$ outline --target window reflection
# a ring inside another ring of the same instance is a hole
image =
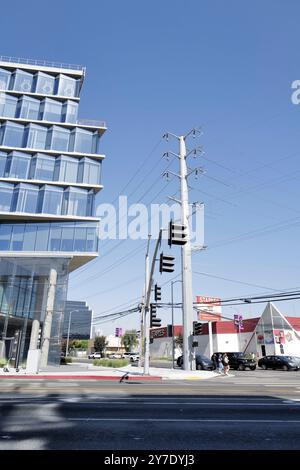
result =
[[[69,157],[62,155],[56,159],[55,165],[54,180],[60,181],[73,182],[77,182],[78,164],[78,160],[75,158]]]
[[[10,78],[11,80],[11,73],[8,71],[4,69],[0,68],[0,88],[1,90],[5,90],[9,88]]]
[[[57,150],[64,152],[62,151],[68,151],[69,149],[69,141],[70,131],[67,129],[62,128],[57,126],[52,126],[49,131],[48,133],[46,145],[46,149]]]
[[[17,151],[13,151],[8,155],[7,159],[7,163],[6,167],[5,176],[11,178],[24,179],[28,179],[29,169],[31,159],[30,155]]]
[[[30,179],[44,180],[48,181],[52,181],[54,176],[55,158],[48,155],[41,154],[37,154],[31,159],[30,176],[29,174]]]
[[[0,114],[1,116],[14,118],[16,115],[17,106],[18,100],[16,97],[8,95],[4,93],[0,93]]]
[[[0,182],[0,211],[10,211],[12,201],[14,186],[11,184]]]
[[[38,93],[50,95],[53,94],[54,90],[55,82],[55,77],[45,73],[39,71],[35,76],[34,79],[34,84],[35,92]]]
[[[1,126],[0,133],[0,145],[11,147],[22,147],[23,145],[24,126],[11,122],[6,122]]]
[[[24,96],[19,99],[17,109],[17,117],[24,119],[30,119],[37,120],[39,115],[40,101],[31,97],[25,96]]]
[[[42,101],[40,111],[40,119],[59,122],[62,120],[62,103],[59,102],[48,98],[46,98],[46,99]]]
[[[17,69],[12,75],[12,83],[11,88],[14,90],[24,92],[31,92],[32,88],[33,80],[33,75],[27,72]]]

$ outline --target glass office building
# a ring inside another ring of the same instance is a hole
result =
[[[64,317],[63,330],[62,334],[63,338],[76,339],[91,339],[91,328],[93,317],[93,313],[87,304],[83,301],[75,301],[67,300],[65,306]]]
[[[102,188],[101,179],[102,159],[100,138],[106,129],[105,123],[97,121],[78,121],[80,93],[85,77],[85,69],[81,67],[0,57],[0,358],[16,360],[21,364],[26,362],[31,351],[38,352],[40,367],[59,363],[66,297],[69,273],[98,256],[98,246],[99,220],[94,216],[95,196]]]

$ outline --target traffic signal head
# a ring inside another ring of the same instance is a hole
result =
[[[200,335],[202,332],[202,324],[196,321],[194,321],[193,324],[193,335],[196,336]]]
[[[174,224],[172,220],[171,220],[169,224],[168,243],[169,246],[176,245],[183,245],[187,243],[187,238],[186,227],[187,226]]]
[[[161,287],[156,284],[155,283],[154,295],[155,301],[161,300]]]
[[[150,327],[160,327],[161,325],[161,319],[157,318],[156,317],[156,312],[157,308],[156,304],[150,304]]]
[[[160,258],[159,269],[160,273],[165,272],[170,272],[168,273],[174,272],[174,260],[175,258],[171,256],[166,256],[161,253]]]

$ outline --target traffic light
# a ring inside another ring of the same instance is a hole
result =
[[[158,286],[158,284],[155,284],[154,295],[155,301],[157,301],[161,300],[161,288],[162,287]]]
[[[161,253],[160,258],[159,269],[160,273],[165,272],[170,272],[168,273],[174,272],[174,260],[175,258],[171,256],[166,256]]]
[[[174,224],[172,220],[171,220],[169,224],[168,240],[168,244],[171,248],[172,245],[183,245],[187,243],[187,238],[186,227],[187,226]]]
[[[151,314],[150,323],[150,327],[160,327],[161,325],[161,320],[160,318],[156,318],[156,312],[157,308],[156,304],[152,304],[154,303],[150,304],[150,316]]]
[[[202,324],[196,321],[194,321],[193,324],[193,335],[196,336],[200,335],[202,332]]]

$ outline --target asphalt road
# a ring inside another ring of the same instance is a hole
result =
[[[44,449],[171,450],[261,449],[266,450],[300,449],[300,372],[260,371],[235,372],[229,377],[224,376],[204,381],[183,381],[155,383],[123,383],[92,381],[23,381],[6,379],[0,382],[0,411],[2,417],[0,421],[0,449]]]

